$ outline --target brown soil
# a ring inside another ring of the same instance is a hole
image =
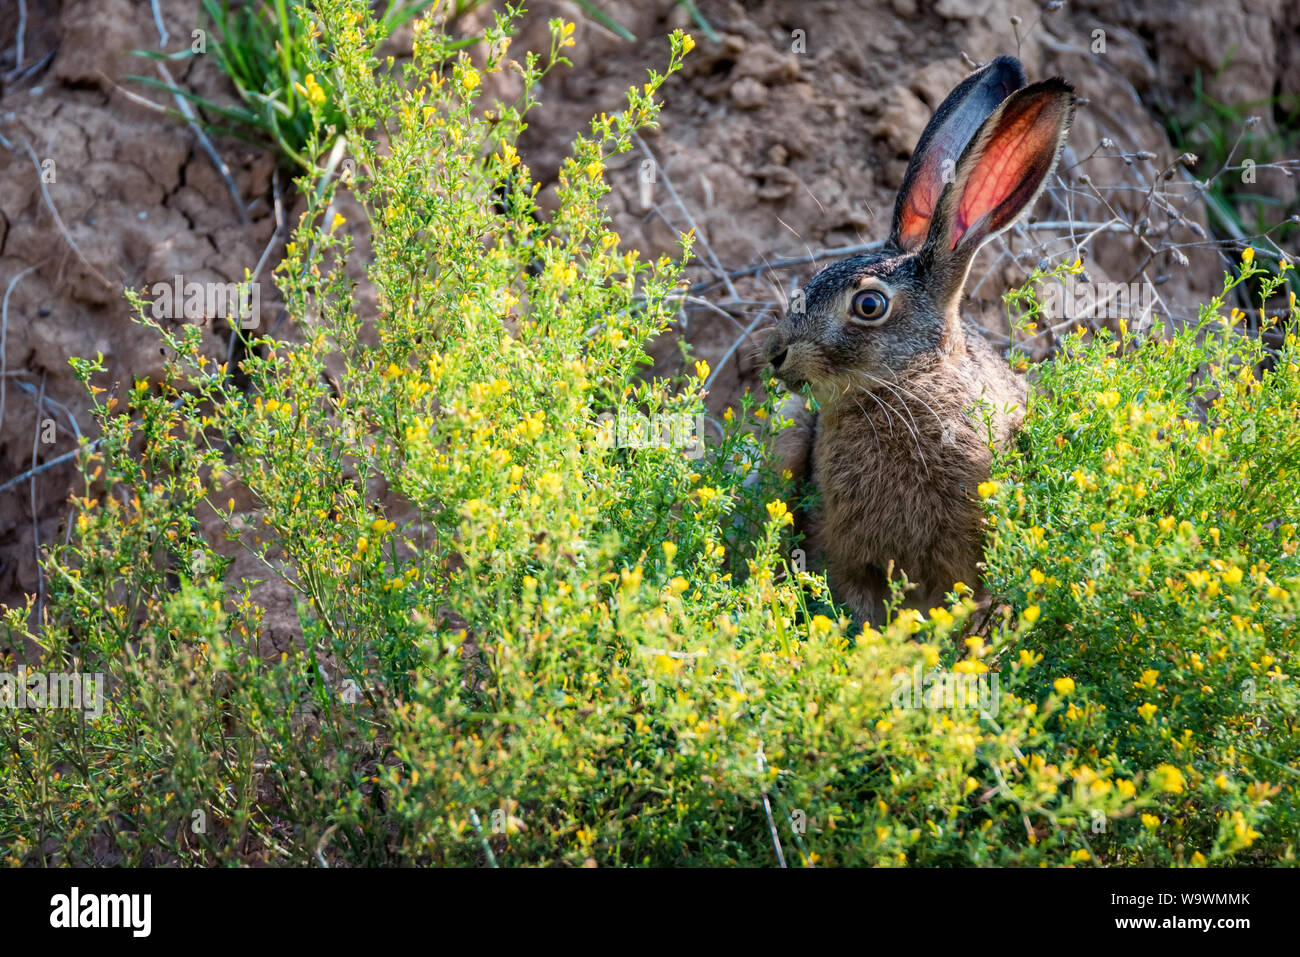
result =
[[[1018,51],[1031,77],[1065,74],[1084,97],[1058,182],[1035,211],[1039,220],[1106,219],[1104,200],[1128,216],[1141,205],[1153,174],[1175,158],[1153,106],[1186,104],[1197,70],[1206,75],[1209,95],[1233,104],[1300,92],[1300,20],[1283,0],[1200,0],[1194,3],[1072,3],[1050,12],[1029,0],[884,0],[697,4],[722,41],[714,45],[673,3],[609,1],[601,6],[639,38],[625,42],[583,18],[573,3],[538,0],[517,44],[543,47],[547,16],[579,21],[574,64],[550,77],[521,149],[537,176],[552,176],[572,137],[596,112],[618,110],[627,87],[667,61],[666,30],[690,28],[699,42],[683,74],[668,82],[662,128],[645,139],[658,164],[650,210],[643,208],[638,175],[644,155],[630,154],[611,165],[610,211],[624,238],[653,256],[676,251],[678,232],[693,225],[723,271],[882,238],[907,158],[932,109],[975,62]],[[10,289],[4,347],[5,396],[0,421],[0,485],[75,448],[77,431],[90,432],[87,397],[68,366],[70,356],[103,354],[109,385],[158,375],[161,355],[152,333],[132,323],[121,290],[172,279],[231,281],[256,263],[275,233],[271,155],[238,142],[216,142],[234,178],[242,211],[186,126],[132,102],[121,85],[161,103],[160,93],[129,84],[125,76],[154,69],[129,51],[158,45],[150,5],[142,0],[50,0],[28,4],[22,64],[16,64],[17,0],[0,0],[0,293]],[[69,461],[0,492],[0,602],[18,603],[39,586],[35,547],[65,533],[76,469]],[[1046,254],[1060,258],[1075,248],[1068,239],[1020,230],[985,253],[972,284],[972,311],[994,330],[1002,323],[999,295]],[[1145,269],[1171,314],[1187,314],[1220,283],[1220,253],[1192,247],[1187,268],[1160,254]],[[736,305],[731,318],[695,306],[682,311],[679,329],[716,369],[760,308]],[[1139,237],[1111,231],[1089,242],[1085,256],[1092,279],[1127,280],[1143,256]],[[724,364],[709,400],[717,412],[742,390],[760,386],[751,334]],[[176,79],[205,95],[228,100],[232,92],[211,57],[171,64]],[[198,0],[160,2],[171,51],[181,48],[198,22]],[[267,592],[268,624],[283,635],[293,630],[296,615],[288,593]],[[1265,168],[1251,188],[1294,204],[1295,182]],[[737,278],[736,298],[763,303],[777,298],[770,279]],[[771,273],[787,291],[816,268],[811,264]],[[224,357],[229,332],[207,329],[207,348]],[[46,417],[57,422],[56,442],[34,442]],[[679,359],[667,342],[654,350],[664,371]],[[276,295],[263,294],[263,321],[276,318]],[[1104,31],[1105,53],[1093,53],[1098,30]],[[1149,150],[1154,161],[1120,157]],[[1195,201],[1187,215],[1205,224]]]

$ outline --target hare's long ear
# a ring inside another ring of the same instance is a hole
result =
[[[966,78],[942,102],[922,134],[910,160],[896,203],[890,235],[893,244],[908,252],[917,250],[926,238],[934,210],[945,184],[953,178],[956,164],[967,144],[988,116],[1012,93],[1026,84],[1025,74],[1018,60],[1008,56],[1000,56]]]
[[[985,241],[1010,226],[1036,200],[1057,162],[1073,116],[1074,91],[1064,80],[1053,78],[1030,85],[1012,94],[985,121],[959,158],[954,179],[940,196],[922,255],[928,257],[936,296],[942,303],[960,295],[972,257]]]

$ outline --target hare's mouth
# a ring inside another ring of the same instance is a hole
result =
[[[790,392],[799,392],[804,386],[808,384],[808,379],[788,373],[776,372],[775,377],[784,384]]]
[[[785,347],[771,357],[769,363],[774,376],[786,385],[789,390],[793,392],[799,391],[807,382],[806,378],[795,373],[791,367],[786,364],[790,351],[789,347]]]

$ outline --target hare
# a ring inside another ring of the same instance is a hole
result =
[[[983,550],[983,516],[976,488],[990,476],[991,446],[1006,443],[1021,422],[1027,396],[1025,383],[973,325],[964,325],[959,307],[971,261],[981,245],[1011,225],[1036,199],[1057,162],[1073,116],[1074,90],[1058,77],[1026,86],[1023,68],[1015,58],[999,57],[965,79],[942,103],[921,136],[898,195],[888,239],[879,252],[850,258],[826,267],[811,280],[763,344],[763,358],[792,393],[808,384],[820,410],[781,439],[786,468],[797,475],[808,471],[820,492],[820,510],[807,524],[812,551],[824,561],[833,593],[863,620],[879,623],[891,568],[915,586],[907,602],[922,609],[935,605],[959,581],[977,589]]]

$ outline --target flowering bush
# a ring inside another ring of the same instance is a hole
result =
[[[1258,334],[1242,334],[1245,314],[1224,304],[1228,294],[1247,281],[1261,284],[1261,303],[1277,292],[1292,266],[1284,261],[1280,277],[1263,272],[1248,249],[1239,273],[1226,277],[1224,293],[1201,310],[1200,321],[1169,336],[1075,338],[1043,372],[1017,447],[997,464],[1000,480],[990,492],[994,538],[988,557],[990,583],[1012,606],[1034,610],[1036,625],[1022,636],[1020,653],[1072,684],[1068,707],[1058,721],[1079,754],[1111,754],[1128,767],[1162,765],[1170,792],[1155,812],[1143,814],[1122,859],[1146,862],[1156,846],[1169,847],[1177,860],[1292,860],[1300,827],[1296,798],[1298,694],[1293,671],[1300,642],[1296,619],[1300,592],[1297,527],[1300,518],[1300,353],[1292,330],[1276,353],[1264,349]],[[1273,328],[1262,307],[1259,325]]]
[[[607,159],[656,118],[657,72],[617,116],[598,116],[561,171],[556,212],[543,216],[514,144],[531,102],[480,108],[481,70],[515,69],[528,91],[571,42],[572,25],[553,22],[550,60],[507,61],[508,20],[487,31],[488,60],[478,68],[427,20],[416,25],[414,60],[398,74],[374,55],[381,36],[361,0],[320,0],[326,72],[351,114],[346,144],[316,116],[311,156],[347,149],[372,242],[377,316],[365,335],[347,262],[353,249],[333,204],[338,155],[299,184],[308,203],[278,277],[302,342],[255,339],[238,371],[203,357],[196,327],[156,328],[170,356],[164,382],[137,382],[124,403],[96,398],[103,445],[88,455],[72,541],[50,551],[45,619],[30,632],[21,609],[7,614],[9,664],[109,675],[102,716],[30,707],[0,711],[0,832],[9,862],[464,864],[1167,864],[1291,858],[1295,843],[1294,598],[1297,358],[1292,338],[1261,375],[1257,341],[1217,327],[1222,303],[1211,303],[1202,326],[1163,342],[1080,342],[1046,371],[1019,447],[1002,459],[989,486],[991,612],[960,588],[947,608],[898,611],[882,632],[836,615],[824,582],[792,560],[792,516],[774,476],[747,483],[777,422],[770,402],[735,409],[703,455],[668,444],[603,441],[602,414],[696,416],[702,409],[703,362],[677,381],[645,380],[643,343],[666,329],[683,263],[625,252],[601,211]],[[302,635],[289,650],[269,651],[254,579],[230,574],[240,550],[295,592]],[[673,34],[669,74],[693,44]],[[200,533],[211,518],[226,523],[226,541]],[[95,396],[98,361],[77,363]],[[235,491],[254,501],[252,516],[236,512]]]

